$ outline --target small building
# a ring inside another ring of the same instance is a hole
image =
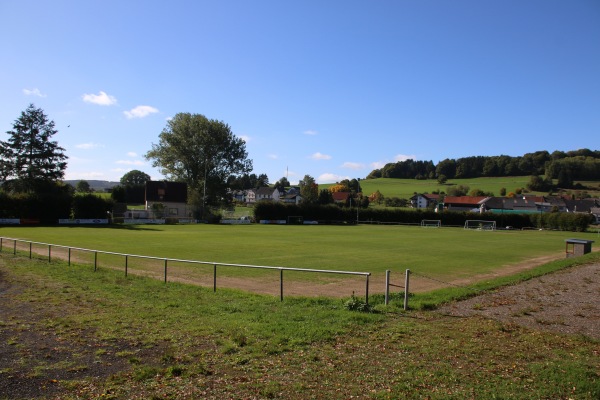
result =
[[[145,210],[150,218],[164,218],[168,217],[175,218],[186,218],[190,216],[187,204],[187,184],[179,182],[157,181],[147,181],[145,187]],[[155,215],[155,209],[158,204],[162,205],[163,215]]]
[[[594,241],[590,240],[574,239],[565,239],[566,245],[566,257],[568,258],[580,256],[591,252],[592,244]]]
[[[443,206],[444,210],[450,211],[475,212],[480,212],[481,202],[490,197],[482,196],[446,196],[444,199]]]

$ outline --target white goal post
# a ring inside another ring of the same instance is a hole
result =
[[[496,221],[482,220],[466,220],[465,222],[464,229],[479,230],[496,230]]]
[[[441,220],[429,220],[425,219],[421,221],[421,227],[432,228],[437,228],[441,227]]]

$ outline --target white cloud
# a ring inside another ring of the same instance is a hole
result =
[[[137,153],[133,152],[129,152],[128,151],[127,156],[132,157],[137,157]]]
[[[307,130],[303,132],[306,135],[317,135],[318,133],[318,131],[314,130]]]
[[[143,118],[151,114],[160,112],[159,111],[159,110],[153,107],[144,105],[141,105],[134,108],[129,111],[124,111],[124,115],[129,119],[138,118]]]
[[[113,96],[109,95],[101,90],[98,95],[92,94],[84,94],[82,97],[83,101],[89,103],[105,106],[113,105],[117,103],[117,99]]]
[[[278,155],[276,154],[269,154],[267,157],[270,159],[276,160],[277,158],[278,160]]]
[[[352,169],[353,170],[360,170],[365,168],[365,165],[361,163],[350,162],[346,162],[342,164],[342,168]]]
[[[142,161],[138,160],[119,160],[115,162],[118,164],[127,165],[129,165],[142,166],[146,164]]]
[[[384,167],[387,163],[388,162],[382,161],[375,161],[377,162],[373,162],[370,164],[371,168],[376,169],[380,169]]]
[[[26,95],[30,96],[45,97],[46,97],[46,95],[41,93],[39,89],[38,88],[34,88],[32,89],[23,89],[23,93]]]
[[[331,173],[325,173],[323,174],[322,174],[316,179],[317,183],[333,183],[338,182],[345,179],[352,179],[348,176],[343,176]]]
[[[315,153],[309,157],[315,160],[328,160],[332,158],[330,155],[323,154],[319,152]]]
[[[91,143],[86,143],[78,144],[75,146],[76,148],[81,149],[87,150],[97,148],[103,147],[105,146],[97,143],[89,142]]]
[[[407,155],[399,154],[395,156],[394,159],[395,162],[406,161],[410,159],[414,160],[418,160],[417,159],[416,155]]]

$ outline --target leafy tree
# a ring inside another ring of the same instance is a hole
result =
[[[67,165],[66,161],[68,157],[64,153],[64,148],[58,146],[57,142],[51,140],[52,136],[57,133],[54,122],[49,120],[42,110],[31,104],[13,124],[13,129],[6,132],[9,136],[8,141],[0,141],[0,180],[5,183],[9,180],[14,180],[16,191],[33,192],[38,191],[42,188],[55,183],[63,178]]]
[[[147,174],[141,171],[137,170],[132,170],[123,175],[120,180],[121,185],[128,186],[136,186],[140,185],[143,186],[146,182],[151,180],[151,177]]]
[[[371,197],[373,200],[373,202],[379,205],[384,201],[384,195],[378,190],[372,194]]]
[[[267,175],[265,174],[260,174],[257,179],[256,186],[256,188],[265,187],[269,186],[269,180]]]
[[[283,177],[275,183],[275,187],[279,189],[281,191],[285,189],[286,187],[290,187],[291,186],[290,183],[286,177]]]
[[[332,193],[341,192],[349,192],[349,190],[348,186],[343,184],[337,183],[337,184],[331,186],[327,189]]]
[[[500,190],[500,196],[506,196],[506,188],[502,187]]]
[[[331,191],[327,189],[324,189],[319,192],[319,197],[318,202],[323,205],[328,204],[332,204],[334,201],[333,196]]]
[[[81,180],[79,181],[78,181],[75,188],[76,192],[81,193],[90,193],[91,191],[90,183],[85,180]]]
[[[446,183],[448,179],[444,174],[439,174],[437,178],[437,182],[440,184],[444,184]]]
[[[195,199],[196,205],[204,208],[204,204],[216,205],[225,202],[227,198],[227,183],[231,176],[246,174],[252,170],[252,161],[248,159],[245,143],[242,139],[235,136],[228,125],[221,121],[210,119],[201,114],[177,113],[167,124],[159,136],[159,144],[152,144],[152,149],[145,154],[146,159],[153,160],[152,165],[160,168],[161,173],[171,180],[186,182],[190,189],[190,199]]]
[[[309,175],[305,175],[303,179],[299,182],[300,184],[300,195],[302,196],[303,202],[308,203],[313,203],[317,202],[318,198],[318,185],[313,177]]]
[[[455,185],[449,187],[447,192],[448,196],[466,196],[470,189],[469,186],[465,185]]]

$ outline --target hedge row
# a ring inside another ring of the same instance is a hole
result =
[[[301,216],[305,221],[312,220],[321,223],[354,223],[358,220],[362,222],[410,224],[420,224],[423,219],[440,220],[443,226],[464,226],[466,220],[495,220],[497,227],[512,227],[516,229],[529,228],[535,228],[554,229],[572,231],[585,231],[594,218],[588,214],[558,213],[528,214],[508,214],[457,212],[446,211],[439,213],[427,210],[401,209],[395,209],[391,208],[381,209],[370,208],[366,209],[359,209],[358,214],[356,209],[344,208],[334,205],[298,205],[268,202],[260,202],[255,205],[254,214],[256,220],[286,220],[291,216]]]
[[[114,202],[109,199],[104,199],[92,194],[84,195],[73,195],[64,192],[36,194],[25,194],[9,195],[0,191],[0,218],[14,218],[36,220],[44,224],[55,224],[59,219],[72,218],[82,219],[93,218],[107,218],[107,212],[112,209]]]

